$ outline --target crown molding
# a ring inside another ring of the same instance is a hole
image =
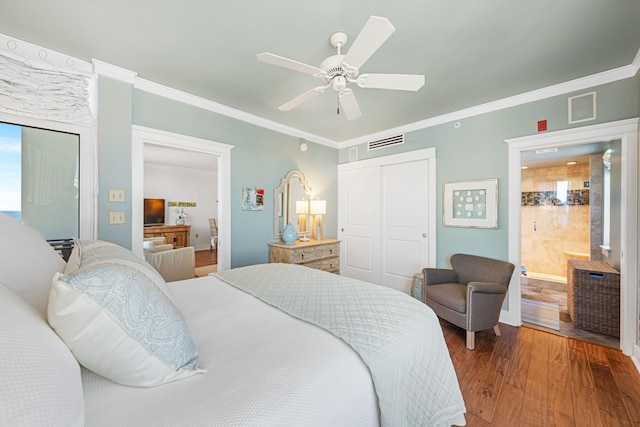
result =
[[[276,122],[223,105],[207,99],[141,78],[136,78],[134,86],[137,89],[161,96],[239,120],[264,128],[313,142],[333,148],[339,148],[338,143],[332,140],[315,135],[292,127],[286,126]]]
[[[461,110],[427,119],[402,126],[344,141],[340,143],[340,149],[356,145],[402,133],[414,131],[479,115],[533,102],[573,92],[592,88],[596,86],[634,77],[640,65],[640,49],[633,64],[551,86]]]
[[[467,118],[545,99],[633,77],[637,74],[640,67],[640,49],[631,64],[607,71],[506,98],[453,112],[356,138],[339,142],[313,134],[255,115],[188,93],[138,77],[137,73],[97,60],[92,60],[96,73],[133,84],[136,89],[171,99],[264,128],[337,149],[346,148],[395,135],[419,130]]]
[[[633,66],[634,70],[634,75],[636,75],[640,69],[640,49],[639,49],[634,58],[631,65]]]
[[[119,67],[96,59],[92,59],[93,66],[96,74],[108,77],[131,84],[135,84],[137,77],[137,73],[124,68]]]

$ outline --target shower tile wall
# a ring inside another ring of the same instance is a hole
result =
[[[527,271],[565,277],[567,273],[567,259],[589,259],[590,245],[590,225],[589,188],[583,184],[590,181],[589,164],[546,168],[526,169],[522,171],[521,242],[521,261],[526,267]],[[567,203],[560,203],[557,196],[558,182],[568,181]]]

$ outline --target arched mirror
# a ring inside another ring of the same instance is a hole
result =
[[[310,198],[311,190],[304,176],[300,171],[292,170],[282,179],[280,185],[274,189],[274,222],[273,235],[274,239],[279,239],[286,224],[290,223],[299,231],[299,226],[298,222],[299,218],[296,207],[296,202],[301,201],[308,201]],[[298,202],[298,210],[301,211],[301,204]]]

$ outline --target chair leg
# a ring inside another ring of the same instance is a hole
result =
[[[475,332],[473,331],[466,331],[466,347],[470,350],[474,350],[475,348]]]
[[[494,332],[496,336],[501,336],[501,332],[500,331],[499,326],[497,323],[493,328]]]

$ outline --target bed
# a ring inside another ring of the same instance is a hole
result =
[[[76,278],[98,277],[96,271],[126,271],[129,279],[131,264],[149,276],[154,273],[125,249],[104,242],[76,243],[86,251],[65,263],[51,257],[52,249],[27,228],[0,216],[0,233],[18,244],[2,253],[0,280],[0,356],[5,362],[0,367],[0,418],[0,425],[175,426],[427,426],[464,425],[465,406],[437,318],[430,309],[409,296],[386,288],[296,265],[266,264],[232,269],[209,276],[162,284],[185,325],[183,332],[191,339],[198,359],[186,355],[190,368],[173,369],[170,380],[149,386],[123,385],[106,373],[85,360],[76,342],[89,333],[86,328],[71,339],[64,327],[65,316],[74,314],[77,303],[86,303],[86,292],[69,305],[57,293]],[[109,334],[93,336],[90,350],[103,356],[111,350],[102,348]],[[29,370],[15,369],[29,361]],[[74,327],[97,322],[73,322]]]

